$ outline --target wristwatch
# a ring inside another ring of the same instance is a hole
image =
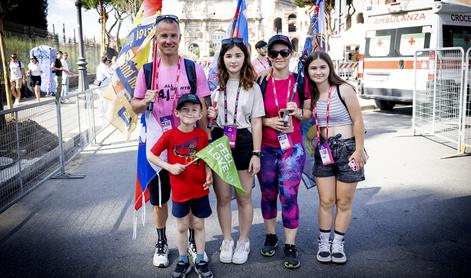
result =
[[[253,155],[259,157],[260,159],[261,155],[261,151],[255,150],[252,152]]]

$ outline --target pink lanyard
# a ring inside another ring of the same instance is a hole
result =
[[[169,98],[172,100],[172,111],[175,110],[176,106],[176,100],[178,93],[178,88],[181,71],[180,56],[177,68],[177,75],[175,83],[175,92],[173,96]],[[161,60],[159,58],[155,72],[155,83],[158,87],[158,81],[160,65]],[[161,105],[159,105],[157,106],[158,114],[161,115],[162,115]]]
[[[260,60],[257,56],[257,59],[259,62],[264,68],[265,69],[268,67],[262,62],[264,61]]]
[[[280,107],[278,101],[276,89],[274,78],[272,76],[271,81],[272,79],[272,84],[274,96],[275,104],[277,108],[277,110],[280,110]],[[289,76],[288,81],[287,98],[286,104],[288,103],[290,98],[290,94],[291,90],[290,91],[291,81],[291,76]]]
[[[327,101],[326,108],[326,142],[328,139],[328,128],[330,116],[330,102],[332,90],[332,86],[329,88]],[[318,118],[317,113],[317,104],[315,104],[314,107],[314,116],[316,127],[316,133],[317,143],[321,142],[320,141],[320,131]]]

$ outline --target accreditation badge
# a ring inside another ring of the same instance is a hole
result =
[[[237,126],[233,125],[229,125],[224,127],[224,135],[228,137],[229,141],[229,144],[231,148],[235,148],[236,144],[237,128]]]
[[[332,155],[331,150],[328,144],[326,143],[322,144],[320,144],[318,148],[323,165],[329,165],[334,163],[334,160]]]
[[[172,123],[172,116],[170,115],[168,116],[166,116],[160,117],[159,121],[162,128],[163,132],[170,130],[173,128]]]
[[[290,136],[288,134],[279,132],[278,133],[277,137],[280,145],[280,148],[283,150],[287,150],[293,147],[292,141]]]

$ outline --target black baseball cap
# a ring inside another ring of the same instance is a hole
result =
[[[183,95],[179,98],[177,103],[176,110],[180,110],[183,106],[186,103],[190,103],[199,104],[202,110],[202,104],[199,99],[195,94],[188,93]]]
[[[267,46],[267,42],[266,42],[262,40],[258,41],[255,45],[256,50],[258,48],[262,48]]]
[[[280,34],[276,35],[275,35],[269,39],[268,46],[268,50],[270,50],[273,46],[274,44],[278,43],[286,45],[290,50],[294,50],[293,49],[292,45],[288,37],[284,35],[278,35]]]

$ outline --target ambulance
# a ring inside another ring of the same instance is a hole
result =
[[[418,1],[407,1],[391,3],[386,5],[367,9],[365,16],[365,38],[360,47],[360,56],[358,77],[361,81],[360,90],[360,97],[366,99],[374,99],[378,107],[383,110],[391,109],[398,103],[412,103],[414,82],[414,55],[417,50],[447,47],[461,47],[466,51],[471,45],[471,6],[455,1],[443,1],[422,0]]]

